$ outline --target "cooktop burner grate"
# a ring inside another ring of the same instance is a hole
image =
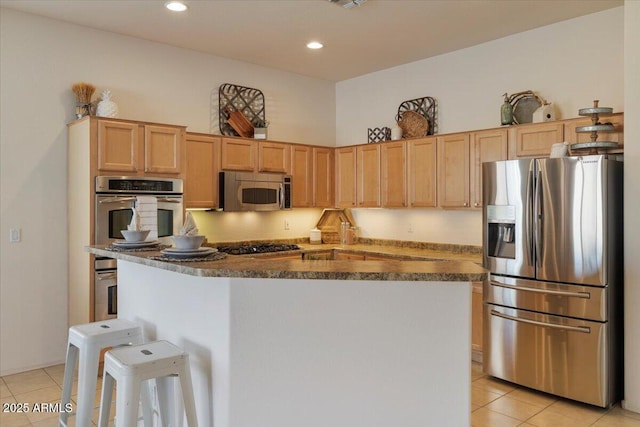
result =
[[[258,253],[278,252],[285,251],[299,250],[300,246],[293,244],[284,244],[267,243],[263,244],[250,245],[228,246],[217,247],[218,251],[224,252],[231,255],[242,255]]]

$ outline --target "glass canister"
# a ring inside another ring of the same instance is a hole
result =
[[[347,222],[341,222],[340,234],[341,244],[344,244],[342,245],[348,244],[348,236],[350,224]]]

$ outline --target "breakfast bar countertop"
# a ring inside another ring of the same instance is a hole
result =
[[[89,246],[86,250],[95,255],[117,259],[199,277],[271,278],[292,279],[424,281],[481,281],[487,278],[485,269],[472,261],[474,255],[466,254],[452,254],[445,258],[446,252],[439,256],[427,255],[428,251],[415,257],[417,251],[411,251],[415,254],[410,259],[400,255],[401,248],[389,247],[385,246],[381,249],[371,245],[301,245],[301,252],[342,251],[347,250],[352,253],[366,252],[370,254],[389,255],[398,254],[399,259],[377,260],[297,260],[270,258],[266,255],[274,256],[273,252],[269,254],[237,256],[229,255],[221,260],[188,262],[170,261],[162,261],[149,258],[160,255],[158,251],[141,251],[132,252],[107,250],[104,246]]]

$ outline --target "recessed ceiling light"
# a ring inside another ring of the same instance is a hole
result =
[[[323,44],[319,42],[315,41],[310,41],[306,46],[310,49],[319,49],[323,47]]]
[[[170,1],[166,3],[165,2],[165,7],[171,11],[180,12],[187,10],[187,6],[183,3],[179,1]]]

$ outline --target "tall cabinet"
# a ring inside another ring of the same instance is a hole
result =
[[[68,124],[67,210],[68,226],[68,320],[70,325],[91,322],[94,318],[94,256],[85,252],[84,247],[95,243],[95,177],[112,175],[133,176],[161,176],[175,178],[184,178],[182,164],[186,127],[116,119],[110,119],[88,116]]]

